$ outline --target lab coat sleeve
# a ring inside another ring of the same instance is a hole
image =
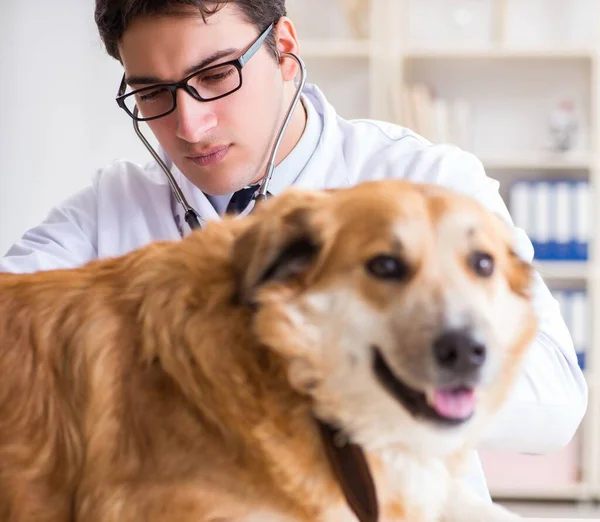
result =
[[[500,412],[485,439],[482,448],[489,449],[505,449],[526,453],[539,454],[555,451],[565,446],[571,440],[579,426],[587,408],[588,390],[583,373],[578,364],[573,342],[558,305],[541,276],[536,271],[533,295],[534,306],[539,320],[538,335],[531,347],[521,377],[517,382],[508,401]],[[455,148],[442,149],[444,153],[434,154],[430,172],[434,172],[439,183],[471,195],[492,211],[500,216],[513,228],[517,253],[530,263],[535,255],[532,244],[524,231],[515,227],[507,208],[498,190],[498,182],[488,177],[481,162],[475,156]]]
[[[20,240],[10,247],[4,257],[0,259],[0,272],[25,273],[55,269],[69,268],[81,265],[97,257],[97,201],[95,184],[92,184],[69,198],[59,205],[53,208],[43,222],[26,232]]]

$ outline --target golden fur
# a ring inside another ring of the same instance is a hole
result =
[[[376,480],[383,522],[454,519],[447,502],[463,497],[451,492],[459,456],[475,442],[487,419],[505,400],[536,327],[528,292],[531,269],[511,252],[509,235],[503,224],[474,201],[441,188],[398,181],[366,183],[347,190],[316,192],[291,191],[263,204],[248,218],[217,221],[181,241],[154,243],[119,258],[94,261],[80,268],[24,275],[0,274],[0,520],[7,522],[149,522],[354,521],[326,461],[313,418],[315,414],[339,426],[367,451]],[[449,431],[412,416],[381,387],[372,372],[371,348],[377,346],[398,377],[425,393],[432,386],[428,344],[448,314],[443,303],[471,318],[488,335],[490,362],[483,375],[475,419]],[[430,479],[445,483],[422,502],[411,494],[408,459],[432,458]],[[376,279],[365,270],[365,262],[382,252],[405,260],[408,274],[404,281]],[[496,268],[492,278],[476,277],[465,260],[474,247],[491,252]],[[473,499],[474,513],[483,508]]]

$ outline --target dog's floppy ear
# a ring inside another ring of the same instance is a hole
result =
[[[531,299],[534,273],[532,265],[521,257],[515,248],[517,239],[514,229],[498,214],[492,214],[493,222],[500,237],[504,238],[505,245],[506,261],[505,273],[511,291],[523,298]]]
[[[257,290],[268,284],[276,282],[291,282],[299,280],[313,264],[321,249],[321,241],[313,219],[315,203],[321,197],[312,192],[308,193],[296,191],[294,193],[280,196],[281,201],[261,203],[265,206],[251,218],[253,222],[236,241],[233,251],[233,263],[239,278],[239,296],[243,302],[252,303]]]
[[[532,297],[533,269],[531,265],[519,257],[517,253],[512,249],[508,248],[508,264],[507,277],[509,285],[512,291],[521,297],[529,299]]]

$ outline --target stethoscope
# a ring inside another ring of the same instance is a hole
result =
[[[283,53],[282,56],[289,56],[296,60],[300,67],[300,81],[291,104],[281,126],[274,144],[272,148],[267,167],[259,188],[254,195],[251,202],[243,213],[245,215],[249,213],[254,207],[257,202],[267,198],[269,184],[272,177],[275,166],[275,162],[277,153],[286,130],[291,120],[294,111],[298,103],[306,81],[306,67],[304,61],[297,55],[293,53]],[[182,191],[168,167],[140,130],[138,120],[133,118],[133,125],[137,135],[167,176],[173,193],[176,199],[183,208],[185,219],[189,226],[192,230],[201,228],[201,218],[199,214],[187,201]],[[138,114],[137,105],[134,109],[134,116]]]

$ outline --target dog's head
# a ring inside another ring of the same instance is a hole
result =
[[[474,200],[442,188],[399,181],[365,183],[349,189],[313,193],[293,189],[260,207],[234,248],[240,276],[240,298],[255,309],[255,329],[260,340],[288,360],[289,381],[295,389],[312,397],[316,415],[342,428],[356,442],[373,449],[399,444],[420,445],[452,452],[465,436],[465,430],[500,407],[517,373],[518,366],[537,329],[530,297],[531,268],[513,252],[508,227]]]

